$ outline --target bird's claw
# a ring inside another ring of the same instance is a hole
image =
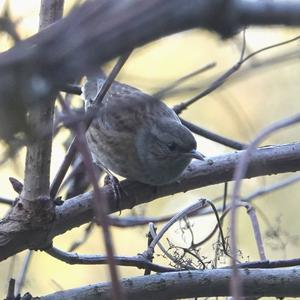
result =
[[[104,179],[104,184],[106,185],[110,185],[112,189],[114,197],[115,200],[117,205],[117,209],[119,210],[119,214],[121,215],[121,205],[122,194],[126,194],[119,181],[116,177],[111,174],[107,174]]]

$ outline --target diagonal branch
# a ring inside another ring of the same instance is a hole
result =
[[[24,118],[23,107],[35,103],[49,93],[86,74],[91,74],[98,69],[100,65],[116,57],[156,39],[178,32],[194,28],[203,28],[216,31],[223,36],[230,36],[242,28],[249,25],[284,25],[293,26],[300,25],[300,3],[296,1],[281,0],[277,1],[239,1],[217,0],[172,0],[168,1],[160,0],[145,1],[141,0],[126,1],[110,0],[88,1],[70,13],[67,17],[34,36],[21,42],[10,50],[0,54],[0,95],[4,95],[0,100],[2,109],[0,113],[0,136],[7,139],[17,132],[24,132],[26,128]]]

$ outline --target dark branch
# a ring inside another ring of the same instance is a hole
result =
[[[230,296],[229,285],[231,274],[231,270],[220,269],[192,271],[172,272],[146,276],[142,276],[125,279],[120,282],[128,299],[135,300],[142,299],[146,300],[155,299],[170,299],[202,297]],[[265,296],[272,297],[300,297],[300,270],[295,268],[290,269],[271,269],[240,270],[240,274],[244,285],[243,296],[254,296],[261,297]],[[93,299],[110,299],[111,287],[110,283],[101,283],[63,291],[38,298],[42,300],[73,299],[73,298],[90,300]]]
[[[216,31],[223,36],[228,36],[249,25],[282,25],[295,26],[300,24],[300,4],[295,1],[239,1],[217,0],[172,0],[168,1],[160,0],[145,1],[139,0],[121,2],[117,0],[105,0],[101,1],[88,1],[73,11],[61,21],[56,23],[30,38],[20,42],[10,50],[0,55],[0,96],[1,109],[0,120],[0,137],[8,139],[15,133],[21,131],[26,132],[26,122],[23,108],[30,104],[37,103],[61,87],[87,74],[92,74],[98,70],[100,65],[116,57],[156,39],[178,32],[194,28],[203,28]]]
[[[27,248],[36,249],[48,247],[49,240],[58,235],[92,220],[93,216],[92,203],[92,193],[86,193],[73,198],[65,202],[62,206],[56,207],[56,218],[50,228],[46,227],[35,227],[30,223],[23,224],[24,219],[29,222],[23,215],[22,219],[11,218],[7,217],[0,221],[0,261]],[[195,161],[190,165],[182,176],[180,182],[176,182],[165,186],[158,187],[154,187],[140,183],[127,180],[121,182],[122,189],[126,191],[126,195],[120,201],[121,209],[130,209],[139,204],[148,202],[161,197],[181,192],[232,180],[235,167],[244,151],[240,151],[211,158],[212,164],[208,161],[202,162]],[[248,170],[245,177],[249,178],[254,177],[281,173],[298,171],[300,168],[300,143],[291,144],[263,147],[256,150],[252,153],[251,159]],[[107,199],[110,206],[109,213],[116,212],[120,208],[116,202],[113,191],[110,186],[106,186],[100,189]],[[23,207],[18,207],[20,212],[27,213],[22,211]]]
[[[99,265],[108,264],[108,260],[107,256],[95,255],[80,255],[76,253],[65,252],[53,247],[45,251],[50,255],[56,258],[69,264],[78,264],[95,265]],[[175,269],[166,267],[151,263],[151,262],[145,259],[141,254],[137,256],[114,256],[114,260],[117,265],[135,267],[142,269],[149,269],[156,272],[168,272],[175,271]]]

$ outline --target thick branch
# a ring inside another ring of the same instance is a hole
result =
[[[120,202],[122,209],[129,209],[137,205],[148,202],[161,197],[198,188],[232,180],[234,169],[244,150],[233,153],[212,158],[213,164],[208,164],[208,162],[193,162],[182,177],[180,181],[163,187],[153,187],[139,183],[126,180],[121,182],[123,188],[126,192],[127,196],[123,196]],[[300,143],[286,145],[265,147],[255,151],[253,154],[246,177],[248,178],[260,176],[300,170]],[[91,201],[92,193],[86,193],[86,194],[70,199],[62,206],[57,208],[57,218],[50,236],[55,236],[69,229],[80,225],[90,220],[92,216]],[[114,212],[119,209],[109,185],[101,189],[106,194],[110,208],[110,212]]]
[[[211,158],[212,163],[195,161],[189,166],[178,182],[159,187],[154,187],[140,183],[127,180],[122,181],[121,185],[127,195],[123,195],[120,204],[122,209],[130,209],[137,205],[148,202],[158,198],[203,187],[233,180],[233,173],[236,165],[244,151],[236,152]],[[260,148],[253,153],[246,176],[248,178],[287,172],[292,172],[300,170],[300,143],[282,145],[265,147]],[[92,216],[91,201],[92,193],[87,193],[68,200],[61,206],[57,208],[57,217],[51,235],[54,236],[72,228],[80,225],[90,220]],[[101,191],[106,194],[110,206],[110,212],[116,212],[119,208],[114,198],[113,192],[109,186],[104,186]]]
[[[199,27],[215,31],[224,36],[230,35],[247,25],[300,25],[300,3],[291,0],[267,1],[192,0],[154,0],[150,1],[138,0],[128,1],[108,0],[100,1],[87,1],[81,7],[76,9],[67,17],[34,36],[18,44],[12,49],[0,55],[0,90],[2,111],[0,111],[0,135],[7,138],[17,131],[24,131],[24,109],[23,104],[33,103],[44,98],[50,92],[83,75],[92,73],[98,69],[100,65],[109,60],[156,39],[178,32]],[[14,124],[10,124],[17,117]],[[19,117],[16,112],[20,113]]]
[[[25,241],[28,247],[31,243],[28,235],[23,236],[23,232],[31,231],[36,233],[37,238],[33,244],[39,243],[41,246],[48,243],[47,237],[44,234],[52,223],[55,216],[55,207],[49,196],[49,184],[52,138],[53,114],[55,95],[49,92],[43,104],[24,109],[23,113],[25,114],[28,108],[28,123],[30,130],[30,141],[28,141],[26,158],[25,175],[24,184],[18,204],[12,208],[8,215],[1,222],[2,225],[0,237],[0,244],[10,244],[10,247],[17,247]],[[41,0],[40,21],[40,30],[54,22],[62,16],[64,0]],[[18,106],[15,106],[16,103],[10,103],[15,114],[14,118],[8,121],[12,124],[19,118]],[[43,90],[43,85],[37,77],[32,84],[33,89]],[[23,91],[19,82],[11,88],[16,89],[21,88],[18,92],[20,97],[17,101],[22,100]],[[40,137],[41,132],[48,132],[48,136]],[[6,95],[1,94],[5,98]],[[3,112],[5,115],[5,107]]]
[[[155,39],[180,31],[200,27],[216,31],[221,34],[226,33],[234,33],[247,25],[269,25],[273,24],[300,25],[300,4],[293,1],[239,1],[217,0],[190,0],[183,2],[179,0],[166,1],[162,0],[149,1],[137,0],[121,3],[117,0],[109,1],[103,0],[88,2],[68,16],[64,21],[57,24],[48,30],[30,39],[37,44],[37,51],[26,51],[27,56],[39,56],[40,63],[49,68],[45,70],[51,69],[52,80],[56,80],[60,83],[71,75],[77,77],[95,69],[102,63]],[[75,40],[69,39],[65,36],[81,37]],[[49,47],[49,43],[53,40],[57,41]],[[89,47],[92,43],[93,49]]]
[[[231,274],[231,270],[219,269],[214,270],[175,272],[129,278],[121,281],[122,287],[128,298],[132,300],[139,299],[154,299],[158,300],[203,297],[230,296],[229,285]],[[240,270],[241,277],[243,284],[243,296],[261,297],[265,296],[272,297],[300,297],[300,268],[292,268],[290,269],[271,269]],[[101,283],[59,292],[38,298],[42,300],[71,299],[82,299],[91,300],[93,299],[106,300],[110,299],[111,287],[111,283]]]
[[[42,244],[43,238],[48,240],[73,228],[81,225],[91,220],[93,216],[92,203],[91,198],[93,193],[86,193],[70,199],[62,205],[56,208],[56,218],[50,228],[42,228],[20,227],[18,222],[11,218],[7,217],[0,222],[0,261],[25,249],[30,248],[34,249],[48,246]],[[127,193],[121,199],[120,204],[122,209],[129,209],[139,204],[148,202],[161,197],[198,188],[232,180],[234,169],[241,156],[244,151],[236,152],[211,158],[211,164],[209,161],[201,162],[196,161],[191,164],[182,176],[180,181],[169,185],[158,187],[149,186],[141,183],[125,180],[121,182],[122,189]],[[287,172],[292,172],[300,170],[300,143],[263,147],[253,152],[246,177],[248,178]],[[105,186],[100,190],[108,199],[110,213],[118,211],[119,207],[110,186]]]
[[[49,187],[50,167],[52,143],[52,133],[54,104],[55,96],[51,95],[43,105],[37,106],[29,110],[28,122],[30,126],[32,138],[27,148],[24,187],[21,195],[22,199],[32,201],[36,200],[39,197],[49,198]],[[62,17],[64,2],[63,0],[54,0],[48,1],[41,1],[39,30],[42,30]],[[40,138],[40,132],[49,132],[49,134],[43,138]]]

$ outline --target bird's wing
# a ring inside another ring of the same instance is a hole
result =
[[[114,82],[103,100],[99,113],[99,121],[105,126],[110,129],[122,131],[135,131],[146,122],[154,122],[157,118],[165,116],[175,119],[178,118],[176,114],[162,102],[156,98],[146,94],[139,90],[130,86],[116,82]]]

